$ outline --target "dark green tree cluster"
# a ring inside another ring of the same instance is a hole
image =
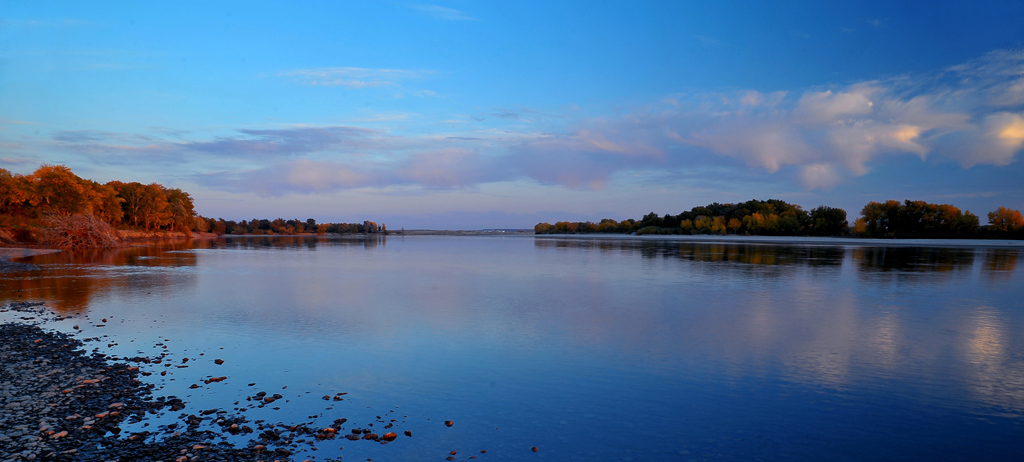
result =
[[[869,202],[861,211],[862,217],[855,222],[854,232],[865,237],[894,238],[966,238],[979,237],[981,230],[978,217],[970,212],[961,212],[957,207],[947,204],[933,204],[922,201],[913,201],[907,200],[902,203],[893,199],[883,203]]]
[[[302,221],[295,219],[286,220],[279,218],[273,220],[263,219],[242,220],[238,222],[221,218],[209,218],[200,216],[195,219],[197,231],[215,233],[219,235],[229,234],[238,235],[250,234],[257,235],[323,234],[327,233],[338,234],[369,234],[376,233],[387,234],[386,225],[368,221],[361,223],[318,223],[312,218]]]

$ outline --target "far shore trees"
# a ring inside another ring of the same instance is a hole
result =
[[[922,201],[900,201],[870,202],[861,210],[861,216],[851,226],[845,210],[822,205],[807,212],[801,206],[774,199],[755,200],[734,204],[713,203],[705,206],[698,206],[677,215],[659,215],[652,212],[637,220],[618,221],[608,218],[602,219],[598,225],[591,222],[559,222],[555,224],[539,223],[534,228],[536,234],[604,233],[665,234],[714,234],[796,236],[851,236],[877,238],[919,238],[923,239],[996,238],[1024,239],[1024,220],[1019,211],[1002,208],[988,214],[989,226],[980,226],[978,216],[949,204],[933,204]]]

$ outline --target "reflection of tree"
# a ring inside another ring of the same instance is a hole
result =
[[[602,252],[610,252],[635,253],[644,258],[671,258],[701,262],[730,263],[759,266],[840,266],[844,260],[845,249],[841,247],[778,245],[739,243],[718,243],[592,239],[534,239],[535,246],[541,248],[570,249],[590,249]]]
[[[319,245],[332,246],[360,246],[366,248],[373,248],[379,245],[386,245],[386,236],[382,234],[375,234],[371,235],[339,236],[310,235],[271,236],[224,236],[218,239],[210,241],[197,241],[197,248],[221,248],[245,250],[272,249],[294,249],[305,248],[309,250],[315,250]]]
[[[991,279],[1006,279],[1012,276],[1012,273],[1016,270],[1018,263],[1024,255],[1019,251],[1015,249],[987,249],[983,255],[982,272]]]
[[[970,269],[974,262],[975,251],[971,249],[950,248],[898,247],[861,247],[853,250],[852,255],[860,271],[867,273],[913,273],[946,272]]]
[[[365,237],[281,236],[224,237],[214,240],[179,241],[119,248],[56,253],[38,256],[26,261],[40,267],[40,270],[11,272],[0,274],[0,301],[38,300],[48,302],[64,315],[85,311],[96,295],[117,292],[127,293],[145,291],[180,283],[189,273],[159,270],[168,268],[197,266],[198,254],[187,250],[203,249],[259,250],[264,249],[301,249],[314,250],[319,246],[349,246],[370,249],[387,244],[383,233]]]
[[[180,281],[180,276],[172,276],[160,271],[133,272],[127,269],[131,267],[162,268],[196,266],[197,255],[189,252],[171,252],[191,248],[186,241],[152,246],[139,246],[82,252],[63,252],[33,257],[29,262],[41,268],[37,270],[6,273],[0,279],[0,299],[13,301],[36,300],[48,302],[64,315],[85,311],[96,294],[109,292],[149,290],[170,285]],[[110,267],[120,268],[111,272]]]

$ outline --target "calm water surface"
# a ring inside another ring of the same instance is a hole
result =
[[[190,405],[186,413],[216,407],[229,410],[259,389],[286,396],[280,406],[245,411],[252,419],[325,424],[343,416],[356,426],[395,419],[395,431],[411,430],[414,436],[383,446],[369,442],[331,442],[299,458],[343,457],[347,460],[442,460],[454,449],[458,458],[533,460],[1008,460],[1024,454],[1024,256],[1020,248],[875,247],[841,242],[821,245],[621,239],[536,238],[532,236],[390,236],[385,239],[245,238],[125,249],[86,255],[54,254],[27,259],[41,270],[0,274],[0,301],[39,300],[69,318],[49,326],[67,332],[77,323],[99,351],[128,357],[170,351],[171,364],[189,356],[188,368],[148,366],[160,395],[178,395]],[[223,383],[202,384],[210,376],[229,376]],[[151,418],[153,424],[173,422],[173,416]],[[340,403],[321,399],[348,392]],[[1,322],[21,315],[0,313]]]

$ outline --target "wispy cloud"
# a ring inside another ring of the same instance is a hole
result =
[[[473,17],[462,11],[436,5],[411,5],[410,7],[436,19],[452,21],[475,21],[479,19]]]
[[[706,46],[714,46],[719,44],[718,40],[704,35],[698,34],[694,34],[693,37]]]
[[[0,124],[21,125],[39,125],[39,123],[27,121],[7,119],[0,119]]]
[[[34,165],[38,165],[39,161],[35,159],[31,159],[18,157],[0,157],[0,164],[16,166]],[[6,149],[4,146],[0,145],[0,149]]]
[[[38,27],[42,28],[55,27],[62,27],[85,26],[95,25],[94,22],[68,18],[70,19],[54,20],[42,20],[20,19],[7,19],[0,21],[0,25],[4,26],[25,27]]]
[[[319,86],[341,86],[351,88],[366,88],[398,85],[401,80],[418,78],[430,73],[429,71],[416,71],[396,69],[375,69],[352,67],[327,67],[319,68],[294,70],[282,73],[281,75],[291,77],[301,84]]]
[[[328,150],[350,149],[366,146],[375,131],[369,129],[346,126],[332,126],[330,127],[307,127],[283,129],[239,129],[240,136],[224,137],[209,141],[196,141],[179,144],[181,149],[228,156],[250,158],[260,158],[303,155]]]

